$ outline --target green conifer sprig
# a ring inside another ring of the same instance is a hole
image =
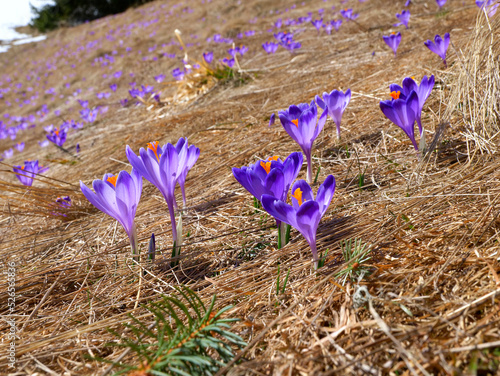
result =
[[[214,294],[208,309],[197,294],[186,287],[176,288],[178,294],[164,297],[158,302],[143,307],[154,315],[154,323],[149,325],[130,314],[131,322],[124,324],[134,334],[135,338],[127,338],[113,330],[108,331],[119,338],[120,342],[107,345],[128,348],[136,355],[138,362],[133,365],[120,362],[116,363],[106,359],[96,358],[101,361],[113,364],[122,369],[114,375],[127,374],[131,376],[148,375],[182,375],[186,376],[205,375],[212,375],[234,358],[233,349],[247,346],[241,337],[229,331],[230,327],[229,323],[240,320],[236,318],[221,318],[222,314],[233,307],[228,306],[216,312],[213,310],[216,298]]]

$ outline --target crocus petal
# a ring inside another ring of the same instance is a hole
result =
[[[265,210],[278,221],[284,222],[296,228],[296,216],[294,208],[275,197],[265,194],[261,198],[262,205]]]
[[[287,157],[283,164],[283,169],[285,185],[285,196],[289,190],[292,183],[297,177],[299,173],[303,163],[303,157],[302,153],[298,152],[294,152]]]
[[[116,200],[116,195],[114,189],[107,184],[101,180],[93,180],[93,187],[97,198],[101,204],[102,207],[106,209],[104,212],[116,219],[119,217]]]
[[[317,104],[320,108],[324,110],[326,107],[326,105],[322,98],[317,95],[316,95],[315,99]],[[324,93],[323,96],[328,95],[327,93]]]
[[[316,244],[316,236],[317,228],[321,219],[321,215],[317,201],[305,201],[300,207],[296,213],[296,229],[305,237],[309,244]]]
[[[80,186],[81,190],[84,195],[88,200],[90,202],[98,209],[103,212],[115,218],[116,212],[109,207],[108,203],[101,200],[100,197],[89,188],[81,181],[80,182]]]
[[[316,198],[316,202],[318,202],[320,212],[322,217],[324,215],[330,204],[333,197],[335,191],[336,183],[335,179],[333,175],[329,175],[321,185],[318,189]]]
[[[118,219],[123,226],[128,235],[132,229],[133,225],[138,202],[136,200],[138,187],[135,185],[136,181],[125,171],[121,171],[118,176],[116,184],[116,201],[120,216]],[[142,183],[140,188],[142,189]]]
[[[272,195],[275,197],[281,198],[282,194],[283,194],[285,185],[283,172],[280,169],[276,168],[272,169],[266,178],[264,183],[264,187],[268,192],[272,192]]]

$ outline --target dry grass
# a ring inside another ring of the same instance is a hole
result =
[[[217,293],[217,306],[235,305],[229,315],[243,319],[234,328],[249,344],[228,372],[233,375],[426,374],[472,373],[469,365],[498,361],[500,292],[499,237],[500,163],[494,145],[498,128],[497,108],[498,66],[497,21],[487,24],[475,7],[449,0],[448,13],[434,13],[425,3],[413,1],[411,28],[404,33],[397,60],[382,42],[401,7],[391,1],[373,0],[353,5],[361,13],[357,23],[345,23],[337,34],[319,36],[310,24],[296,35],[304,47],[293,55],[283,50],[267,57],[259,45],[270,38],[265,32],[246,39],[244,43],[258,53],[240,59],[241,69],[254,76],[244,85],[217,85],[187,103],[172,102],[148,111],[145,106],[121,108],[111,103],[107,116],[69,137],[68,145],[81,144],[79,160],[57,150],[28,146],[24,156],[50,164],[49,179],[42,177],[29,190],[19,185],[4,163],[0,183],[2,210],[0,214],[2,260],[17,262],[16,320],[19,331],[17,346],[17,374],[103,374],[106,366],[86,360],[85,355],[117,358],[121,352],[103,346],[113,338],[104,328],[122,329],[128,312],[152,322],[136,304],[154,301],[180,284],[187,284],[206,300]],[[319,183],[332,173],[338,182],[334,199],[318,230],[318,251],[329,250],[326,266],[314,274],[306,241],[293,230],[291,243],[281,250],[275,249],[276,234],[271,218],[253,208],[251,196],[234,180],[230,168],[245,165],[272,154],[286,155],[299,149],[280,126],[266,127],[270,112],[310,99],[324,91],[349,87],[354,95],[343,120],[343,140],[337,141],[331,119],[314,145],[314,171],[320,166]],[[160,252],[154,264],[133,265],[126,235],[116,221],[92,208],[77,188],[79,179],[88,182],[104,173],[129,169],[123,148],[128,144],[135,150],[150,141],[173,142],[186,135],[202,152],[185,185],[189,203],[184,221],[185,244],[179,269],[170,270],[169,250],[172,242],[166,204],[157,190],[146,182],[136,219],[142,250],[154,231]],[[200,41],[216,32],[229,37],[247,29],[266,30],[275,18],[268,15],[271,9],[284,9],[288,2],[244,1],[238,5],[216,0],[187,14],[176,8],[176,19],[155,25],[156,37],[148,37],[152,30],[133,30],[134,51],[171,40],[174,29],[181,29],[184,37],[197,32]],[[383,117],[377,102],[388,97],[388,85],[410,75],[420,76],[435,74],[436,86],[424,109],[423,124],[436,149],[419,164],[404,134]],[[31,56],[50,57],[64,44],[104,37],[108,29],[139,21],[168,2],[159,1],[114,17],[52,33],[45,44],[19,46],[0,57],[7,75],[29,69]],[[333,276],[344,267],[339,241],[355,237],[373,245],[371,274],[358,283],[374,298],[370,304],[357,309],[352,305],[357,282],[342,286]],[[119,59],[113,69],[131,69],[136,83],[152,83],[152,76],[182,66],[167,59],[143,62],[131,56]],[[427,51],[422,42],[450,30],[456,54],[449,50],[450,69],[444,70],[438,57]],[[90,66],[95,56],[83,56],[86,60],[74,70],[76,85],[103,87],[100,71]],[[65,217],[50,215],[54,199],[69,194],[74,202]],[[278,299],[275,294],[278,265],[291,273],[285,295]],[[325,5],[311,2],[286,14],[292,17],[302,16]],[[59,101],[54,102],[66,117],[75,116],[77,106]],[[64,65],[48,79],[50,86],[72,71]],[[24,136],[27,141],[41,139],[40,125]],[[105,42],[96,55],[112,52],[114,44]],[[201,56],[204,46],[189,48],[190,57]],[[125,97],[128,84],[122,76],[119,94]],[[214,45],[215,56],[221,56],[226,45]],[[1,307],[7,307],[7,293],[0,291]],[[147,271],[140,285],[137,279],[137,270]],[[8,364],[1,346],[0,366]],[[365,185],[359,189],[359,174],[365,175]],[[174,97],[173,85],[164,95]],[[256,25],[247,21],[258,15]],[[174,45],[167,51],[179,53]]]

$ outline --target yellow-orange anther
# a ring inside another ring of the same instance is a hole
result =
[[[273,157],[268,157],[268,161],[277,161],[279,158],[279,156],[271,156]]]
[[[118,175],[116,175],[114,176],[109,177],[108,176],[107,181],[110,183],[114,186],[116,187],[116,184]]]
[[[391,97],[395,100],[395,99],[399,99],[401,92],[399,91],[395,92],[397,91],[392,91],[390,94]]]
[[[298,127],[298,119],[295,119],[291,120],[292,122],[293,123]]]
[[[261,160],[260,165],[263,167],[267,174],[269,174],[271,167],[271,163],[272,163],[271,161],[267,162],[262,161]]]
[[[162,154],[158,155],[157,151],[159,144],[159,142],[157,141],[152,142],[148,143],[148,148],[152,150],[154,153],[159,163],[159,160],[161,155]]]
[[[300,188],[297,188],[292,195],[292,197],[294,197],[298,202],[300,207],[301,204],[302,206],[303,201],[302,197],[302,193],[303,193]]]
[[[59,130],[56,128],[54,132],[56,135],[59,135]]]
[[[415,76],[411,76],[412,79],[415,80]]]

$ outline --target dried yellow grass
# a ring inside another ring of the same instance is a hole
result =
[[[69,139],[82,145],[81,160],[69,166],[66,155],[47,150],[40,159],[51,159],[50,180],[40,178],[30,190],[18,185],[8,166],[2,165],[0,227],[2,260],[17,261],[16,319],[19,331],[17,374],[103,374],[108,366],[87,360],[86,355],[117,359],[123,352],[103,346],[114,338],[104,330],[108,326],[129,336],[122,326],[130,312],[148,323],[153,321],[138,304],[154,301],[180,284],[187,284],[206,301],[217,293],[217,307],[234,305],[229,315],[243,319],[233,329],[249,343],[230,368],[219,372],[233,375],[426,374],[449,374],[466,371],[471,363],[498,360],[493,350],[499,347],[500,295],[499,235],[500,161],[495,153],[474,153],[475,149],[492,152],[496,116],[484,108],[496,108],[492,97],[483,104],[473,98],[486,95],[496,76],[491,66],[473,71],[475,57],[491,43],[482,18],[474,25],[477,9],[451,3],[447,15],[433,14],[422,3],[413,4],[411,28],[405,35],[396,61],[380,38],[401,9],[390,1],[374,0],[354,6],[362,11],[357,22],[344,24],[338,34],[318,36],[309,24],[298,36],[304,47],[293,56],[283,50],[269,57],[259,50],[267,35],[249,37],[248,46],[260,52],[240,60],[241,70],[258,74],[244,86],[216,85],[205,94],[148,111],[145,107],[119,109],[111,106],[110,115]],[[329,250],[326,266],[314,274],[306,241],[293,230],[291,243],[281,250],[275,249],[276,234],[271,217],[253,207],[250,195],[234,180],[230,167],[246,165],[269,155],[285,156],[298,148],[280,126],[266,127],[270,112],[307,100],[324,91],[350,87],[354,95],[343,120],[342,141],[337,140],[330,119],[314,147],[314,172],[320,165],[319,183],[332,173],[338,182],[334,199],[318,230],[318,251]],[[123,149],[127,143],[135,150],[150,141],[173,142],[186,135],[202,152],[186,183],[188,202],[183,222],[185,237],[179,269],[170,270],[170,225],[165,202],[156,189],[146,182],[136,218],[142,253],[152,232],[156,234],[159,253],[154,264],[132,262],[126,234],[114,220],[92,208],[77,188],[79,179],[87,183],[105,173],[129,168]],[[436,150],[419,163],[405,134],[384,119],[377,102],[388,97],[388,85],[410,75],[420,76],[434,74],[438,83],[424,109],[423,122]],[[214,0],[209,9],[200,6],[191,14],[159,27],[157,34],[173,35],[174,28],[206,38],[216,32],[230,36],[246,29],[249,17],[260,17],[249,27],[264,31],[273,19],[268,11],[287,6],[287,2],[246,1],[236,5]],[[374,299],[361,309],[352,305],[358,282],[342,285],[333,276],[345,267],[338,242],[355,237],[373,245],[370,275],[359,282]],[[152,11],[169,2],[156,2],[116,17],[54,33],[48,37],[66,44],[72,37],[93,29],[102,37],[108,28],[142,19],[141,10]],[[444,71],[439,59],[424,48],[423,41],[450,30],[457,55],[448,57],[453,67]],[[66,217],[49,215],[55,197],[69,194],[74,202]],[[291,269],[285,296],[275,297],[278,263],[282,272]],[[32,53],[54,53],[35,46],[13,51],[22,65]],[[290,11],[290,17],[298,17],[321,6],[309,4]],[[152,66],[140,66],[134,80],[150,80]],[[471,106],[465,117],[456,115],[457,98]],[[96,86],[100,77],[82,69],[77,74]],[[136,42],[144,49],[155,42],[138,33]],[[159,60],[157,69],[169,72],[176,64]],[[7,293],[0,291],[0,307],[7,307]],[[477,90],[466,71],[477,72]],[[0,367],[6,366],[4,347],[0,347]],[[208,27],[193,21],[206,15]],[[39,151],[28,147],[28,156],[39,157]],[[357,181],[363,172],[366,184],[360,189]],[[192,49],[190,56],[201,56],[202,48]],[[216,14],[228,18],[226,25],[217,21]],[[147,272],[139,285],[136,272]],[[129,353],[123,360],[134,362]]]

